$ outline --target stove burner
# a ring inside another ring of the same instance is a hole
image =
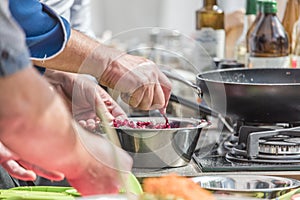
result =
[[[235,142],[235,146],[231,147],[230,152],[226,154],[226,159],[235,162],[241,161],[244,162],[274,163],[300,163],[300,127],[288,128],[282,128],[276,129],[263,127],[249,126],[241,126],[238,135],[238,142]],[[227,143],[223,143],[226,145]]]
[[[300,138],[289,138],[287,139],[285,138],[289,136],[284,136],[286,137],[282,137],[270,138],[270,140],[259,140],[259,152],[262,153],[276,155],[296,154],[300,154],[300,144],[293,141],[294,140],[299,140]]]

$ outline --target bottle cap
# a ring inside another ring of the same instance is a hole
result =
[[[256,0],[247,0],[246,9],[246,15],[249,15],[254,14],[255,16],[256,12]]]
[[[258,5],[259,3],[261,4],[260,9],[261,12],[264,13],[277,13],[277,1],[275,0],[258,0]]]
[[[203,3],[203,5],[208,6],[209,6],[217,5],[217,0],[204,0]]]
[[[263,11],[261,11],[262,9],[261,10],[262,6],[262,2],[265,0],[257,0],[256,3],[256,12],[258,13]]]

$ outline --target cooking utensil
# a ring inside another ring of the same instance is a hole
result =
[[[154,129],[136,129],[125,127],[116,128],[116,129],[122,148],[128,152],[134,159],[133,167],[138,168],[154,168],[158,169],[166,167],[177,167],[187,165],[191,159],[197,144],[202,128],[208,126],[208,123],[204,121],[194,119],[176,118],[172,117],[168,118],[170,125],[175,124],[180,128]],[[165,123],[165,119],[162,117],[136,117],[128,119],[135,122],[140,121],[150,121],[156,124],[161,123]]]
[[[300,187],[300,181],[294,179],[279,177],[271,176],[249,175],[238,174],[230,175],[219,176],[213,175],[196,177],[191,179],[204,188],[212,191],[216,194],[232,195],[236,196],[245,197],[252,197],[269,199],[278,197],[289,192],[290,190],[295,188]]]
[[[300,93],[298,92],[300,88],[300,69],[294,68],[289,69],[283,68],[238,68],[234,69],[223,69],[210,71],[198,74],[196,78],[196,84],[194,84],[192,88],[199,87],[198,92],[200,90],[204,100],[213,113],[215,112],[219,113],[223,116],[229,117],[233,120],[246,121],[244,122],[273,123],[283,123],[287,122],[292,123],[300,122]],[[167,76],[171,73],[167,74],[163,71]],[[178,76],[173,74],[173,77]]]
[[[230,132],[234,132],[234,130],[232,127],[220,113],[203,104],[198,104],[194,103],[194,104],[188,100],[183,98],[184,97],[179,97],[172,94],[171,93],[170,101],[173,101],[181,104],[188,107],[198,109],[205,114],[212,115],[210,116],[216,117],[221,121]],[[201,97],[203,96],[203,93],[200,87],[190,81],[186,80],[182,77],[179,75],[163,69],[161,71],[169,78],[179,81],[193,88],[200,98]]]
[[[210,107],[225,116],[231,117],[233,120],[237,120],[249,122],[274,123],[279,122],[283,123],[286,122],[300,122],[300,95],[299,91],[300,87],[300,69],[272,68],[274,69],[268,68],[253,69],[245,68],[243,69],[237,69],[217,70],[203,73],[197,75],[197,84],[202,90],[203,94],[203,98]]]

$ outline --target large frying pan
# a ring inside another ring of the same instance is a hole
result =
[[[284,123],[288,122],[292,123],[296,123],[300,122],[300,69],[290,69],[278,68],[270,69],[258,68],[256,69],[241,68],[235,69],[218,70],[206,72],[197,75],[196,80],[196,85],[200,87],[203,94],[203,98],[210,108],[234,120],[238,120],[246,122],[273,123]]]

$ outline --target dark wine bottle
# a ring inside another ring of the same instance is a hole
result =
[[[247,39],[248,41],[247,47],[249,52],[249,60],[248,67],[259,68],[287,68],[290,66],[289,51],[289,39],[284,27],[283,26],[277,15],[277,2],[274,0],[257,0],[260,5],[260,14],[259,19],[249,34]]]

